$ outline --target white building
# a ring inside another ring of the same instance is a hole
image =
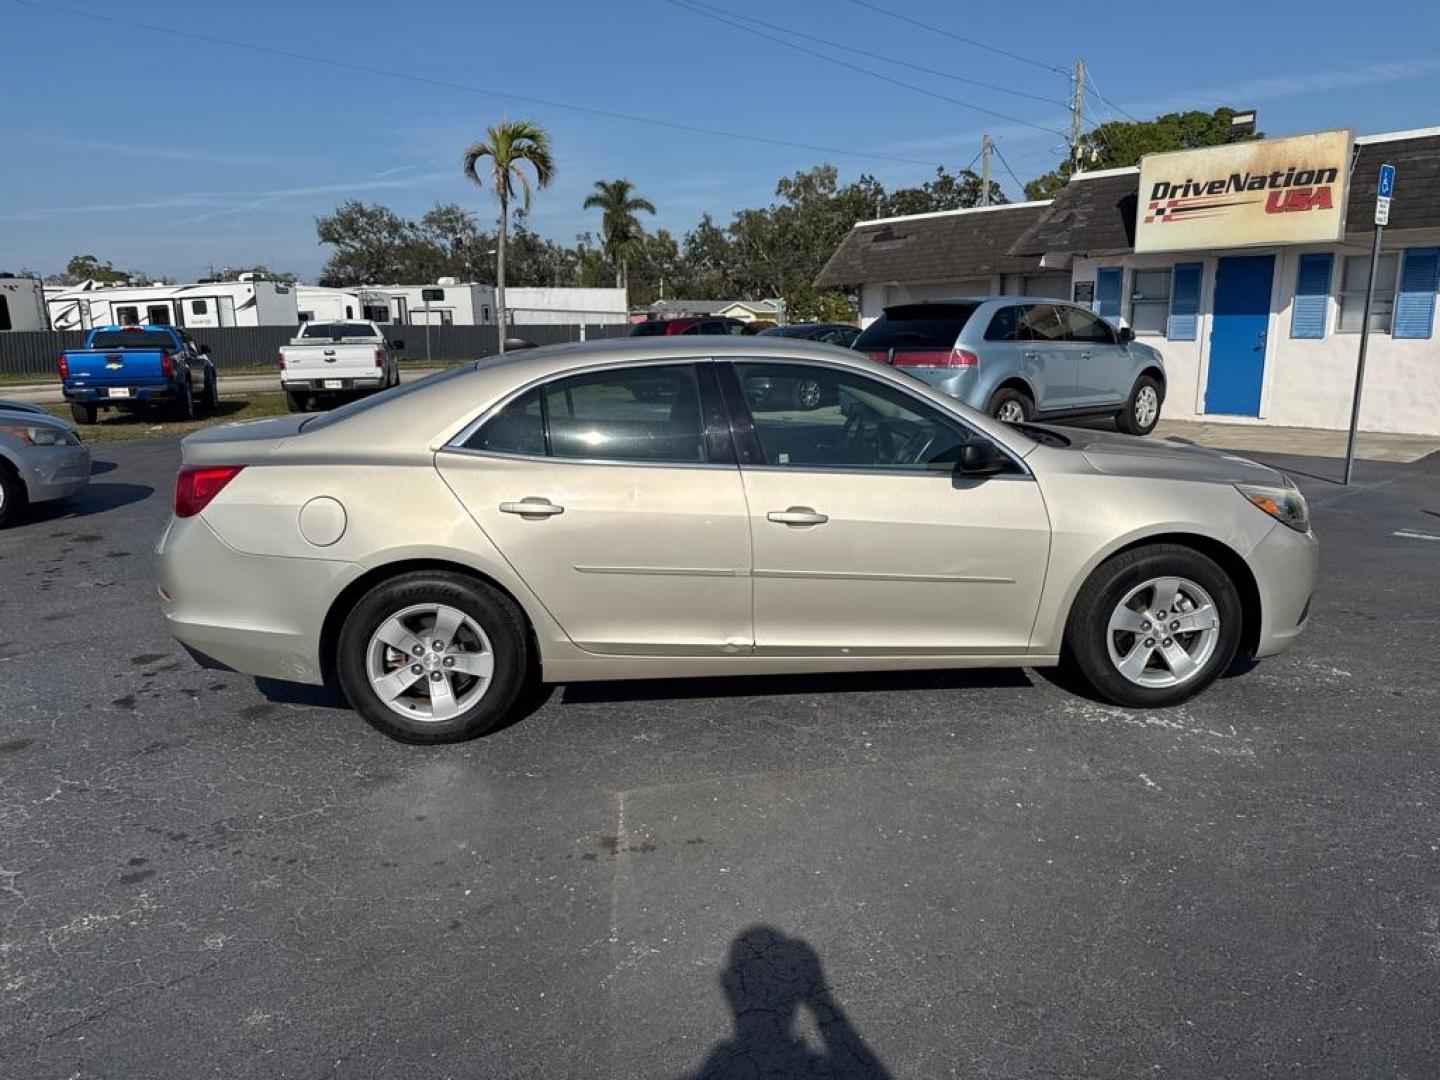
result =
[[[626,290],[622,288],[588,288],[506,286],[506,303],[510,324],[515,325],[539,325],[626,324],[629,320]]]
[[[89,281],[77,286],[45,290],[53,327],[58,330],[87,330],[97,326],[135,324],[146,325],[174,325],[192,328],[298,324],[295,287],[286,283],[266,281],[213,282],[190,285],[156,285],[144,286],[102,285]]]
[[[1134,329],[1139,339],[1161,350],[1167,369],[1166,418],[1342,429],[1349,423],[1380,164],[1394,164],[1398,174],[1377,280],[1360,426],[1364,430],[1440,434],[1440,335],[1434,322],[1440,275],[1440,128],[1355,137],[1337,132],[1325,159],[1273,167],[1300,140],[1271,139],[1146,158],[1143,169],[1175,168],[1172,182],[1141,177],[1141,167],[1078,174],[1050,202],[861,222],[846,238],[815,283],[858,290],[866,325],[889,303],[988,294],[1066,296]]]
[[[38,278],[17,276],[7,273],[0,273],[0,331],[32,331],[49,329],[42,282]]]

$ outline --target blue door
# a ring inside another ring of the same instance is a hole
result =
[[[1258,417],[1264,373],[1274,266],[1274,255],[1220,258],[1217,271],[1205,405],[1205,413]]]

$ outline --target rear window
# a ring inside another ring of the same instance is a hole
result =
[[[666,333],[666,321],[657,319],[637,323],[632,326],[629,336],[660,336]]]
[[[308,338],[329,338],[333,340],[348,338],[375,338],[380,336],[375,328],[365,323],[341,323],[311,322],[304,324],[301,336]]]
[[[130,349],[167,350],[176,348],[174,339],[170,333],[135,329],[97,331],[92,337],[90,347],[96,349]]]
[[[888,307],[880,318],[860,334],[852,346],[859,351],[887,351],[891,349],[949,349],[954,346],[962,330],[979,305],[972,304],[914,304]]]

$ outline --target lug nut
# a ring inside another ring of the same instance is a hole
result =
[[[444,659],[443,663],[445,667],[453,667],[455,663],[454,657],[447,656]]]
[[[412,651],[414,655],[418,656],[423,655],[424,651],[424,646],[420,644],[417,644]]]
[[[1142,622],[1142,631],[1149,631],[1151,628],[1151,622],[1147,620]]]
[[[1180,627],[1181,623],[1177,620],[1170,623],[1170,629],[1173,631],[1177,631]]]
[[[1167,648],[1172,646],[1173,640],[1167,637],[1163,642],[1163,646]]]
[[[442,679],[442,675],[439,671],[431,673],[430,678],[432,682],[437,682]]]
[[[435,651],[443,651],[445,648],[445,642],[437,640],[433,643],[433,647]]]
[[[1144,643],[1146,648],[1153,648],[1156,643],[1154,638],[1147,638]]]
[[[416,664],[411,666],[411,672],[416,675],[419,675],[423,673],[423,669],[420,665]]]

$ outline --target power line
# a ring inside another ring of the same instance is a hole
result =
[[[1025,185],[1022,183],[1009,164],[998,144],[991,140],[991,148],[998,157],[1008,174],[1015,183],[1021,195],[1024,195]]]
[[[454,82],[317,55],[135,21],[28,0],[10,0],[15,4],[39,10],[123,27],[132,32],[143,31],[228,47],[428,86],[667,129],[774,146],[912,165],[938,167],[937,162],[794,141],[695,125]]]
[[[889,17],[1002,56],[1069,77],[1071,73],[1069,69],[991,45],[953,32],[864,0],[850,0],[850,2]]]
[[[834,57],[822,52],[796,43],[775,38],[740,21],[693,6],[680,0],[669,0],[673,5],[752,34],[772,43],[796,50],[838,66],[867,75],[878,80],[916,92],[954,105],[1048,133],[1062,133],[1055,129],[955,98]]]
[[[1069,109],[1069,102],[1006,86],[968,78],[901,58],[877,53],[872,50],[771,23],[748,15],[742,15],[696,0],[670,0],[680,6],[691,9],[694,14],[705,15],[712,12],[734,18],[784,34],[848,52],[861,54],[873,60],[905,67],[962,84],[983,88]]]
[[[1136,123],[1143,123],[1143,121],[1113,103],[1101,93],[1096,85],[1093,77],[1093,73],[1090,74],[1090,86],[1091,90],[1102,103],[1109,107],[1112,113],[1117,113]]]

